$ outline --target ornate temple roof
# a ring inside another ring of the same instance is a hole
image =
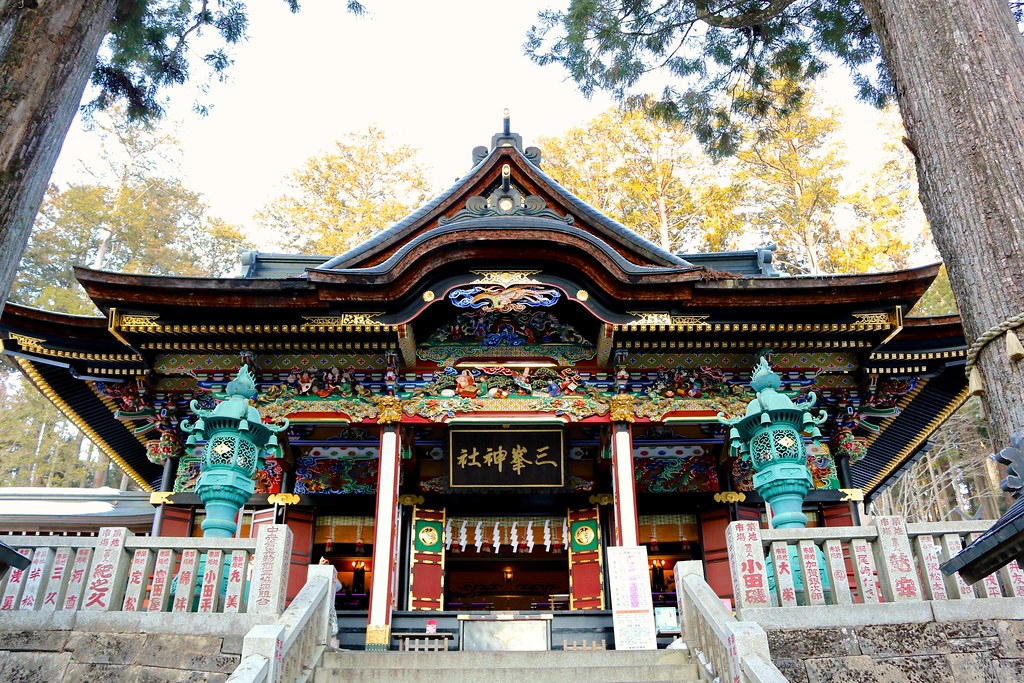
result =
[[[918,319],[904,317],[938,273],[935,265],[890,273],[787,277],[772,268],[772,248],[705,254],[671,254],[582,202],[542,171],[540,150],[528,148],[506,127],[487,148],[476,148],[472,170],[441,195],[359,246],[335,257],[244,252],[239,277],[195,278],[124,274],[77,268],[76,276],[104,316],[93,318],[50,313],[8,304],[0,320],[4,352],[14,358],[27,377],[144,487],[156,485],[161,470],[147,459],[140,423],[118,418],[109,397],[96,390],[96,383],[130,383],[154,370],[157,359],[169,354],[239,354],[248,349],[279,353],[399,351],[406,368],[416,364],[415,345],[437,328],[449,293],[479,282],[527,282],[559,291],[564,319],[596,342],[598,367],[610,371],[613,351],[734,355],[769,348],[796,354],[809,368],[823,351],[850,354],[849,372],[871,377],[915,377],[897,410],[888,410],[861,461],[852,466],[853,481],[871,495],[913,458],[930,431],[965,398],[963,334],[957,317]]]

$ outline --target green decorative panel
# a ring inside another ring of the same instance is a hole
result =
[[[444,539],[442,526],[440,522],[432,520],[417,520],[415,531],[415,550],[418,552],[441,552]]]
[[[789,426],[776,426],[772,425],[764,428],[753,436],[750,442],[750,451],[756,465],[762,465],[778,460],[800,461],[804,456],[802,436]]]
[[[597,520],[585,520],[583,521],[573,522],[570,531],[573,552],[580,552],[593,551],[598,549],[598,533]]]

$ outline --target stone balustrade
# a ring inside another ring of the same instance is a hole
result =
[[[234,680],[305,681],[335,631],[333,602],[335,578],[331,567],[310,566],[307,584],[284,610],[293,535],[286,525],[261,525],[256,539],[155,538],[137,537],[124,528],[102,528],[98,537],[14,536],[1,539],[33,560],[28,570],[10,573],[0,585],[0,654],[27,680],[64,680],[92,667],[107,667],[111,679],[178,680],[177,673],[221,677],[234,670]],[[166,644],[171,637],[193,649],[168,657]]]
[[[282,615],[272,624],[254,626],[244,638],[242,650],[242,659],[237,669],[228,679],[229,683],[276,683],[308,680],[312,671],[336,630],[336,614],[334,608],[334,588],[336,576],[332,566],[310,565],[306,584]]]
[[[269,615],[276,618],[283,610],[291,550],[291,533],[285,525],[264,525],[256,539],[154,538],[137,536],[125,528],[102,528],[97,537],[41,536],[8,536],[0,539],[32,560],[28,569],[10,571],[0,586],[0,623],[15,623],[4,613],[76,613],[80,612],[240,614]]]
[[[739,683],[783,683],[787,680],[771,661],[767,636],[764,630],[756,624],[738,621],[705,581],[702,561],[678,562],[674,569],[678,602],[680,609],[680,629],[687,646],[696,657],[711,679]]]
[[[1024,610],[1024,571],[1017,562],[971,586],[957,575],[945,576],[938,566],[987,529],[991,521],[976,521],[907,524],[901,517],[879,516],[862,526],[795,529],[761,529],[757,522],[732,522],[727,530],[727,540],[737,616],[773,628],[783,628],[890,623],[915,623],[973,618],[982,613],[989,618],[1014,618]],[[986,599],[983,607],[970,605],[978,599]]]

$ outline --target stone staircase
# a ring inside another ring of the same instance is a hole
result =
[[[447,681],[493,683],[615,683],[658,681],[694,682],[699,680],[698,668],[690,660],[686,649],[648,651],[613,651],[474,652],[464,651],[440,652],[372,652],[341,650],[327,650],[314,674],[313,683],[345,682],[440,683]]]

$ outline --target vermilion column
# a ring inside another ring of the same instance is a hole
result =
[[[366,633],[366,650],[388,650],[390,642],[390,626],[393,598],[395,559],[397,544],[397,519],[400,451],[399,424],[390,423],[382,426],[377,486],[377,499],[372,560],[372,581],[369,599],[368,623]],[[380,421],[384,422],[383,410]]]
[[[615,501],[615,543],[620,546],[637,546],[639,537],[634,472],[633,453],[630,422],[618,421],[614,423],[612,438],[612,464],[613,486]]]

